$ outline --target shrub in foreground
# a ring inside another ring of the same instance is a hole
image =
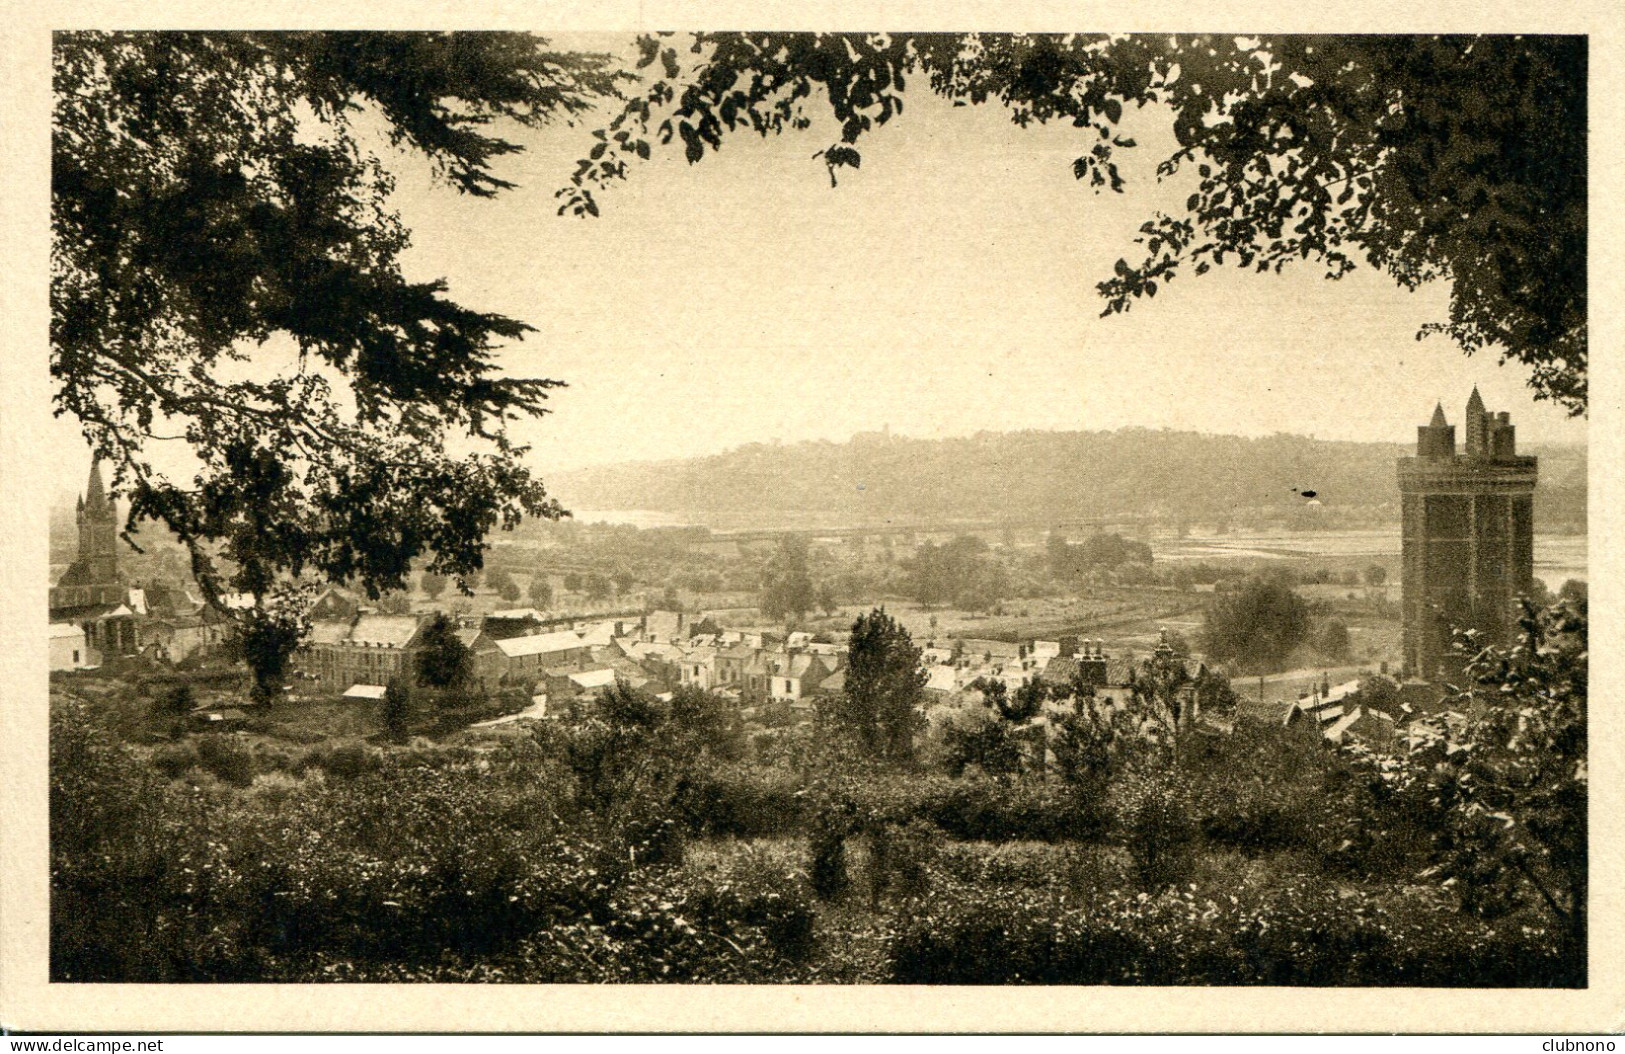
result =
[[[890,948],[890,982],[914,984],[1235,985],[1497,987],[1571,987],[1585,984],[1583,969],[1562,955],[1557,935],[1546,927],[1513,923],[1494,926],[1459,912],[1448,900],[1412,892],[1376,898],[1366,892],[1346,897],[1315,885],[1287,885],[1256,901],[1200,896],[1189,889],[1159,895],[1112,893],[1086,905],[1037,891],[939,889],[899,933]]]

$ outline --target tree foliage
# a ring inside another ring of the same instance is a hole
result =
[[[244,663],[254,674],[250,695],[254,702],[262,705],[271,703],[279,697],[291,666],[294,652],[310,630],[309,608],[313,591],[310,587],[285,582],[268,591],[254,607],[234,612],[235,618],[227,639],[226,654],[230,659]]]
[[[737,760],[744,754],[745,738],[738,707],[720,695],[691,685],[681,685],[673,690],[670,706],[670,724],[675,735],[684,740],[696,754],[726,760]]]
[[[799,535],[785,535],[764,571],[760,609],[771,620],[800,621],[816,604],[816,591],[808,569],[809,546],[807,540]]]
[[[1080,544],[1070,544],[1062,534],[1052,532],[1046,542],[1046,559],[1051,576],[1063,582],[1077,582],[1086,578],[1090,572],[1098,569],[1111,570],[1128,563],[1152,564],[1153,556],[1150,544],[1124,539],[1120,535],[1097,532]]]
[[[392,677],[387,684],[381,704],[381,720],[387,735],[395,742],[403,742],[408,733],[411,714],[411,698],[409,688],[401,677]]]
[[[1015,775],[1021,771],[1022,753],[1020,745],[1012,734],[1011,725],[997,716],[983,712],[972,712],[958,716],[944,727],[944,762],[947,773],[956,778],[963,776],[967,768],[974,765],[987,775],[1001,777]]]
[[[961,535],[940,546],[928,541],[922,544],[911,559],[904,562],[907,594],[924,605],[950,605],[968,611],[986,611],[1011,592],[1009,576],[1000,562],[990,554],[987,544],[975,535]]]
[[[984,706],[995,711],[1001,719],[1012,724],[1022,724],[1039,715],[1045,701],[1051,696],[1048,687],[1039,678],[1029,678],[1023,681],[1012,694],[1003,680],[983,676],[975,679],[965,687],[982,693]]]
[[[1126,772],[1156,771],[1166,766],[1171,759],[1168,737],[1147,735],[1147,726],[1155,722],[1141,695],[1131,695],[1125,706],[1098,697],[1085,686],[1073,696],[1073,708],[1055,719],[1050,742],[1060,776],[1093,797],[1101,795],[1112,781]]]
[[[1201,634],[1203,651],[1214,662],[1233,663],[1244,672],[1265,672],[1282,668],[1291,654],[1308,636],[1310,624],[1307,604],[1296,592],[1282,582],[1266,578],[1253,578],[1237,593],[1219,596],[1208,610]]]
[[[401,592],[390,592],[385,594],[378,599],[377,610],[385,614],[396,615],[409,614],[411,610],[411,600],[408,594]]]
[[[1588,889],[1588,733],[1588,617],[1581,606],[1565,600],[1542,610],[1525,603],[1516,639],[1510,646],[1482,645],[1470,631],[1459,640],[1468,661],[1469,686],[1452,700],[1456,710],[1415,723],[1409,751],[1397,758],[1378,759],[1384,779],[1397,790],[1426,802],[1439,818],[1435,875],[1454,887],[1465,909],[1485,918],[1498,918],[1530,902],[1540,905],[1566,932],[1568,954],[1584,962]]]
[[[1320,625],[1315,641],[1315,646],[1326,659],[1334,661],[1345,661],[1352,655],[1352,640],[1348,626],[1340,620],[1330,619]]]
[[[540,37],[508,33],[65,32],[54,36],[51,367],[57,413],[76,417],[96,454],[113,465],[113,490],[129,497],[128,530],[147,520],[168,528],[189,548],[193,573],[209,600],[240,592],[256,599],[242,620],[263,693],[286,662],[278,647],[292,618],[272,610],[278,580],[311,571],[335,581],[357,580],[370,596],[403,587],[413,559],[427,553],[433,572],[463,574],[480,566],[484,535],[495,527],[562,511],[520,461],[509,423],[542,414],[552,380],[499,376],[496,353],[531,329],[523,322],[454,302],[441,281],[409,281],[399,263],[410,234],[388,201],[394,181],[373,147],[378,136],[431,166],[442,184],[485,198],[512,186],[492,166],[521,147],[495,132],[499,121],[531,126],[579,113],[616,89],[606,57],[553,52]],[[168,479],[154,457],[171,440],[196,459],[192,480]],[[272,368],[284,348],[292,365]]]
[[[456,688],[467,684],[472,676],[472,657],[468,648],[457,635],[455,623],[448,615],[441,613],[434,616],[422,631],[416,656],[416,672],[419,683],[434,688]]]
[[[647,85],[612,119],[563,191],[561,211],[597,215],[593,190],[628,174],[631,160],[651,158],[654,146],[680,139],[690,164],[721,147],[724,135],[747,129],[763,135],[810,127],[815,113],[826,110],[840,125],[840,140],[818,153],[831,172],[861,165],[860,139],[902,113],[905,83],[914,76],[957,105],[999,102],[1018,125],[1065,120],[1078,129],[1081,146],[1072,173],[1095,190],[1123,190],[1117,154],[1136,145],[1121,129],[1127,109],[1153,106],[1170,120],[1178,146],[1158,167],[1159,179],[1194,174],[1194,189],[1177,215],[1154,214],[1139,228],[1139,260],[1122,259],[1096,287],[1111,315],[1187,272],[1201,274],[1219,265],[1278,272],[1289,263],[1315,261],[1334,279],[1364,262],[1408,289],[1436,279],[1451,282],[1450,315],[1422,332],[1444,332],[1469,354],[1488,348],[1529,368],[1533,393],[1580,414],[1586,406],[1587,52],[1583,36],[1157,36],[724,32],[694,34],[684,49],[666,35],[641,39]]]
[[[505,602],[514,603],[518,601],[522,595],[518,585],[510,572],[502,568],[491,568],[486,575],[486,585],[495,591]]]
[[[921,652],[906,629],[882,609],[876,609],[855,620],[849,642],[844,693],[835,705],[837,728],[851,735],[868,756],[894,761],[911,761],[914,756],[914,737],[924,721],[918,710],[927,676],[920,666]]]

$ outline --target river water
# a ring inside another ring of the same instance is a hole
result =
[[[1386,562],[1396,561],[1402,548],[1398,528],[1380,530],[1300,532],[1237,533],[1218,536],[1192,535],[1182,539],[1160,539],[1152,542],[1157,561],[1198,561],[1217,562],[1228,559],[1293,559],[1318,556],[1337,557],[1369,557]],[[1535,572],[1553,591],[1568,579],[1587,579],[1587,539],[1585,535],[1535,535]]]

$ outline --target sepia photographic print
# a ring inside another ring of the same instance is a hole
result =
[[[994,985],[1032,1028],[1028,989],[1271,991],[1302,1008],[1327,989],[1581,999],[1613,961],[1594,939],[1588,721],[1588,172],[1596,60],[1586,33],[872,32],[836,31],[54,29],[49,44],[49,370],[28,442],[49,585],[23,634],[48,639],[39,726],[38,984],[55,993],[118,986],[305,986],[313,1005],[356,983],[508,991],[579,985],[720,986],[715,993],[916,991],[922,1001]],[[814,1027],[755,1015],[749,1028]]]

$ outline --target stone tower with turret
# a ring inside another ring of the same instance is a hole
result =
[[[1457,452],[1455,427],[1447,423],[1442,405],[1436,407],[1429,425],[1419,426],[1416,456],[1398,460],[1398,476],[1402,499],[1403,632],[1405,675],[1427,679],[1451,678],[1460,673],[1460,661],[1451,648],[1454,630],[1478,629],[1494,642],[1508,640],[1516,599],[1529,593],[1533,584],[1533,496],[1537,480],[1537,458],[1516,454],[1514,429],[1506,412],[1488,413],[1475,386],[1465,410],[1463,451]]]

